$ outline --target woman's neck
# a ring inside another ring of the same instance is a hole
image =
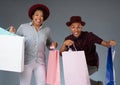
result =
[[[33,27],[34,26],[36,31],[39,31],[40,27],[41,29],[42,24],[40,25],[34,25],[33,23]]]

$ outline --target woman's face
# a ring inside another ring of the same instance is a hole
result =
[[[36,26],[41,26],[41,24],[42,24],[44,20],[43,13],[41,10],[36,10],[33,15],[32,17],[33,19],[33,25]]]
[[[77,22],[75,22],[71,24],[70,27],[69,27],[72,33],[75,37],[79,37],[81,33],[83,26],[82,27],[81,23]]]

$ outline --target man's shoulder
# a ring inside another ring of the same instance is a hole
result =
[[[73,37],[72,33],[70,36],[69,34],[66,38],[65,36],[66,41],[68,39],[72,39]]]
[[[84,31],[82,31],[82,35],[85,36],[93,34],[92,32]]]

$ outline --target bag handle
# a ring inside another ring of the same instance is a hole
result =
[[[73,44],[73,48],[74,48],[76,52],[77,50],[75,46],[75,44]],[[69,51],[71,51],[73,50],[69,47],[71,46],[68,46]]]
[[[77,50],[75,46],[75,44],[73,44],[73,46],[75,50],[76,52]]]

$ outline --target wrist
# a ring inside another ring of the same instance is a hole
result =
[[[66,50],[67,48],[67,47],[64,43],[62,46],[62,49]]]
[[[106,42],[106,46],[108,47],[111,47],[110,42]]]

